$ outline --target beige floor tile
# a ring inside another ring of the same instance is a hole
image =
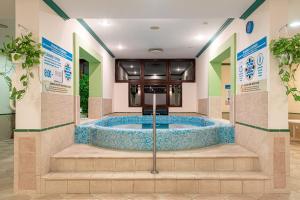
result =
[[[45,192],[48,194],[52,194],[67,193],[67,181],[45,181]]]
[[[152,168],[152,159],[148,158],[150,159],[146,158],[139,158],[135,159],[135,170],[140,171],[150,171]]]
[[[116,171],[134,171],[135,167],[135,159],[116,159],[115,170]]]
[[[253,164],[254,166],[253,159],[251,158],[235,158],[234,161],[234,170],[239,171],[253,171],[254,167]]]
[[[176,193],[177,189],[177,187],[176,180],[156,180],[155,183],[155,192],[160,193]]]
[[[219,194],[220,192],[220,181],[218,180],[200,180],[199,183],[199,193],[206,194]]]
[[[157,159],[157,169],[160,171],[173,171],[174,169],[174,159],[166,159],[161,158]]]
[[[204,171],[214,171],[214,160],[212,159],[195,159],[195,170]]]
[[[90,181],[90,193],[94,194],[103,193],[111,193],[112,188],[111,183],[111,181],[107,180],[97,180],[93,181]]]
[[[129,180],[113,180],[112,183],[112,193],[133,193],[133,181]]]
[[[230,194],[241,194],[242,192],[242,182],[238,180],[222,180],[221,183],[221,193]]]
[[[83,159],[76,159],[76,165],[75,170],[78,171],[93,171],[94,169],[94,160],[89,158],[85,158]]]
[[[79,193],[82,194],[86,193],[90,193],[90,188],[89,181],[85,180],[71,180],[69,181],[68,182],[68,193],[75,194]]]
[[[193,194],[194,193],[198,193],[198,180],[177,180],[177,193],[189,193]]]
[[[233,159],[228,158],[225,158],[221,159],[216,159],[215,162],[215,170],[218,171],[230,171],[234,170],[234,164]]]
[[[174,164],[175,171],[194,171],[195,169],[195,164],[194,159],[175,159]]]
[[[97,171],[114,171],[115,169],[115,160],[113,159],[95,159],[94,162],[94,169]]]
[[[264,193],[265,185],[264,187],[264,183],[263,179],[262,181],[252,181],[248,180],[250,181],[243,181],[243,193],[247,194]]]
[[[154,193],[155,191],[155,181],[153,180],[135,180],[134,183],[134,193]]]

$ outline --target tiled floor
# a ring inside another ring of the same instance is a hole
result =
[[[256,195],[202,195],[194,194],[184,195],[162,194],[152,194],[144,195],[140,194],[114,195],[94,195],[90,194],[80,195],[72,195],[68,194],[56,195],[27,195],[29,194],[15,195],[13,193],[13,143],[12,139],[7,141],[0,141],[0,200],[31,200],[36,199],[59,200],[65,199],[66,200],[74,199],[87,200],[94,200],[98,199],[109,200],[134,200],[138,199],[143,200],[155,200],[153,199],[162,200],[207,200],[300,200],[300,143],[293,143],[291,146],[291,176],[290,180],[291,186],[291,194],[272,194],[260,196]]]

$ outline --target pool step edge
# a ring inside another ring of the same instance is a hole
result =
[[[176,173],[168,172],[161,172],[158,174],[154,175],[147,171],[148,172],[92,172],[82,172],[78,173],[74,172],[64,173],[49,173],[42,177],[41,188],[42,193],[126,193],[180,193],[254,193],[265,193],[268,185],[269,177],[261,172],[216,172],[212,173],[206,172],[180,172]]]

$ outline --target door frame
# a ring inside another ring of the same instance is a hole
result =
[[[231,85],[231,92],[230,115],[230,121],[233,125],[234,124],[236,120],[235,108],[236,86],[236,43],[237,35],[235,32],[232,36],[231,35],[227,41],[226,41],[221,45],[219,47],[215,52],[216,52],[213,57],[210,61],[210,65],[208,75],[208,97],[219,97],[222,95],[221,80],[221,69],[222,63],[225,59],[229,58],[230,59],[230,63]],[[209,105],[209,111],[211,108],[209,103]]]

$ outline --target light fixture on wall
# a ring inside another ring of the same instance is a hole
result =
[[[294,28],[300,27],[300,21],[295,21],[291,23],[290,22],[289,27]]]
[[[0,28],[4,28],[2,29],[8,28],[8,26],[4,24],[0,24]]]

